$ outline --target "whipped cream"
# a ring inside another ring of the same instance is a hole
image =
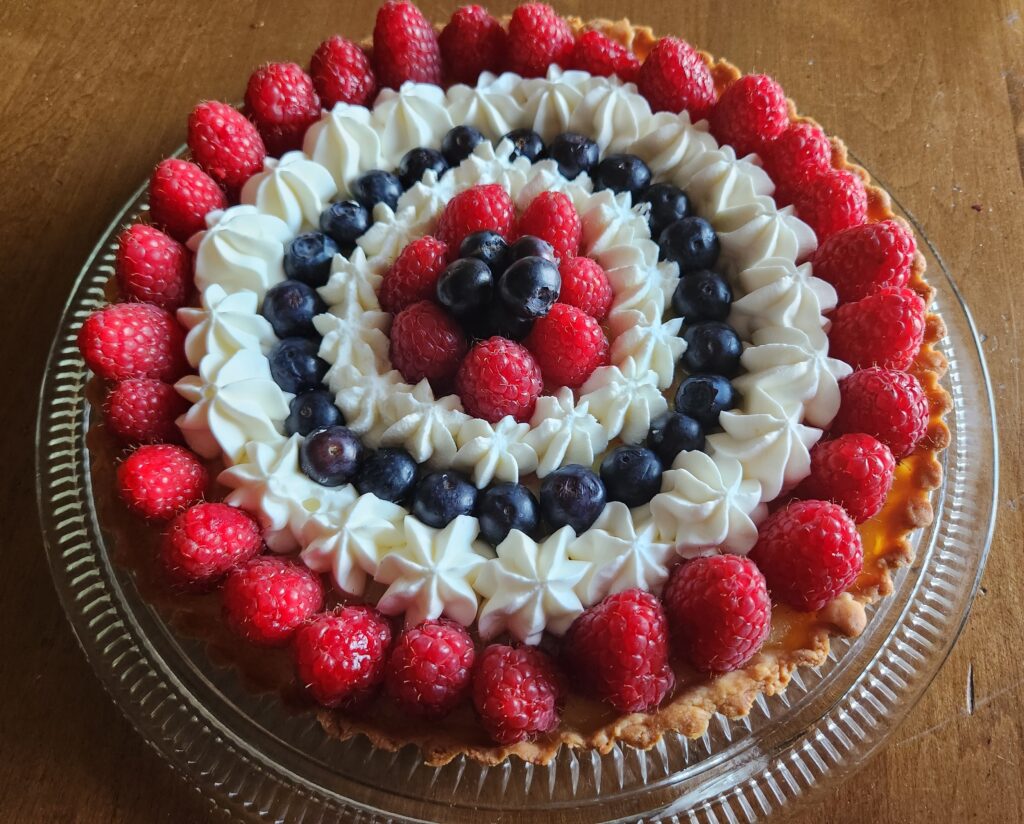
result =
[[[218,284],[213,284],[202,293],[200,308],[183,307],[177,310],[177,318],[183,327],[189,330],[185,340],[185,352],[191,366],[196,369],[205,356],[213,356],[211,364],[224,362],[237,352],[247,348],[267,355],[277,339],[268,321],[257,312],[259,298],[255,292],[243,290],[229,294]]]
[[[461,428],[471,418],[463,412],[459,397],[452,395],[435,400],[429,384],[424,378],[408,393],[394,393],[387,403],[390,420],[395,421],[381,434],[380,443],[386,446],[403,446],[418,463],[430,462],[433,466],[446,467],[451,465],[458,451],[456,438]]]
[[[335,255],[331,265],[331,273],[327,283],[318,289],[319,294],[332,309],[332,313],[341,318],[351,319],[364,312],[379,312],[381,308],[377,295],[383,276],[375,271],[362,248],[357,246],[348,258],[341,254]]]
[[[447,92],[448,109],[453,122],[472,126],[478,129],[490,140],[496,143],[499,138],[516,127],[521,120],[523,100],[515,94],[522,84],[522,79],[517,75],[508,73],[498,76],[485,72],[480,75],[477,86],[457,84],[450,87]]]
[[[638,443],[643,440],[650,428],[651,421],[667,411],[668,405],[659,388],[657,372],[641,368],[633,358],[627,357],[620,365],[597,367],[580,389],[581,399],[587,401],[593,414],[606,428],[609,438],[618,436],[627,443]]]
[[[822,336],[827,323],[824,314],[837,306],[837,295],[831,284],[813,276],[810,263],[795,265],[791,258],[767,257],[738,273],[736,283],[741,293],[732,305],[729,320],[741,336],[747,339],[760,329],[771,326],[797,328],[814,337]]]
[[[510,416],[506,416],[493,425],[481,419],[471,418],[461,425],[457,434],[458,451],[453,460],[454,467],[469,472],[475,485],[482,489],[494,480],[514,483],[519,481],[520,473],[531,473],[537,468],[538,460],[535,450],[525,439],[531,429],[530,424],[517,422]]]
[[[447,107],[445,93],[440,87],[430,84],[407,81],[397,90],[386,88],[381,90],[375,102],[371,123],[380,136],[384,164],[386,168],[397,167],[403,156],[414,147],[437,147],[446,133],[455,125]]]
[[[638,318],[627,318],[623,324],[624,330],[613,342],[610,353],[611,363],[615,365],[624,364],[627,359],[632,360],[640,373],[655,372],[659,389],[665,389],[674,382],[676,364],[688,346],[680,334],[682,319],[678,318],[655,324],[647,325]]]
[[[244,185],[240,194],[241,203],[254,206],[259,212],[277,217],[287,224],[293,234],[317,228],[319,217],[339,189],[330,172],[323,166],[311,160],[302,151],[290,151],[278,159],[266,157],[262,172],[252,176]]]
[[[590,400],[575,401],[572,391],[566,387],[562,387],[553,394],[538,398],[531,424],[532,428],[525,440],[533,449],[538,457],[537,476],[543,478],[560,467],[570,464],[577,464],[589,467],[608,446],[609,436],[606,428],[589,412]]]
[[[382,142],[376,124],[372,122],[371,112],[363,106],[337,103],[330,112],[325,112],[319,121],[308,128],[303,143],[304,154],[328,170],[334,180],[339,194],[344,197],[350,194],[350,184],[362,172],[383,167],[384,161]]]
[[[387,364],[390,341],[388,334],[391,322],[390,314],[378,311],[347,312],[345,318],[335,314],[332,306],[333,311],[315,316],[312,323],[322,338],[318,355],[334,367],[351,364],[364,374],[379,372]]]

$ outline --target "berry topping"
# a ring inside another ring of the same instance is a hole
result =
[[[548,157],[556,162],[559,172],[568,179],[573,180],[581,173],[585,172],[589,174],[599,161],[600,151],[596,142],[581,134],[570,132],[560,134],[553,139],[548,149]]]
[[[831,236],[818,247],[812,259],[814,274],[830,283],[835,287],[841,303],[859,300],[885,288],[904,288],[909,280],[916,248],[913,232],[901,221],[890,219],[874,223],[850,227]]]
[[[652,238],[658,238],[668,225],[691,215],[689,199],[680,188],[670,183],[659,183],[651,186],[643,193],[642,200],[650,203],[650,210],[648,219]]]
[[[704,449],[705,439],[700,423],[693,418],[678,412],[667,412],[653,421],[645,444],[657,455],[665,467],[671,467],[677,456],[684,451],[699,451]]]
[[[639,70],[636,81],[640,92],[648,101],[654,111],[689,112],[692,122],[706,118],[715,100],[714,82],[710,70],[698,52],[686,42],[673,37],[664,37],[658,41]]]
[[[527,3],[514,8],[508,28],[507,55],[507,69],[525,78],[545,76],[549,65],[555,64],[568,68],[574,45],[574,39],[568,23],[549,6],[541,3]]]
[[[559,267],[561,279],[560,302],[576,307],[599,321],[603,320],[608,314],[614,297],[612,288],[604,269],[595,261],[586,257],[575,257],[563,261]]]
[[[857,371],[840,382],[841,402],[839,413],[832,422],[832,434],[865,433],[878,439],[890,449],[897,460],[910,454],[926,433],[929,417],[928,400],[917,378],[905,372],[874,367]]]
[[[510,195],[500,184],[488,184],[473,187],[457,194],[449,201],[438,222],[437,236],[453,250],[458,249],[463,240],[469,235],[484,230],[492,230],[507,238],[513,228],[514,208]]]
[[[499,73],[505,61],[507,35],[500,23],[480,5],[468,5],[457,9],[438,37],[446,82],[450,84],[459,83],[475,85],[481,73],[485,71]]]
[[[725,321],[729,314],[733,296],[728,282],[723,276],[708,270],[701,270],[682,277],[673,294],[672,301],[673,310],[688,323],[707,321]]]
[[[789,124],[781,135],[760,150],[765,169],[776,185],[775,199],[780,206],[792,203],[797,193],[813,178],[829,169],[832,155],[831,145],[826,135],[817,125],[805,122]]]
[[[721,412],[735,408],[739,401],[738,394],[726,377],[718,375],[699,374],[687,377],[679,385],[674,400],[676,411],[694,419],[706,430],[717,426]]]
[[[376,95],[377,83],[368,57],[359,45],[336,34],[321,43],[310,60],[310,73],[314,86],[324,108],[330,110],[338,103],[368,106]]]
[[[100,377],[107,380],[122,380],[132,378],[154,378],[166,381],[173,381],[182,375],[187,367],[184,355],[184,337],[182,329],[168,312],[153,305],[140,303],[113,304],[94,312],[85,320],[78,334],[78,345],[87,366]]]
[[[414,240],[403,249],[391,267],[384,274],[379,291],[380,304],[387,312],[396,313],[416,302],[434,299],[440,274],[444,270],[448,257],[448,246],[443,242],[429,235]]]
[[[422,179],[427,171],[432,171],[440,178],[449,168],[448,163],[441,152],[435,149],[419,147],[410,150],[402,157],[397,171],[402,184],[406,188],[410,188]]]
[[[496,232],[489,230],[485,230],[466,235],[459,247],[458,258],[475,258],[486,264],[493,274],[499,274],[504,271],[508,248],[508,244],[502,236]]]
[[[177,393],[172,385],[155,379],[139,378],[120,381],[109,394],[106,403],[106,421],[108,426],[118,437],[127,442],[148,444],[176,442],[181,441],[181,433],[175,423],[176,419],[188,410],[189,404]]]
[[[604,508],[607,501],[606,490],[600,478],[591,469],[571,463],[554,471],[545,477],[541,485],[539,498],[542,515],[553,531],[568,525],[579,535],[589,529]]]
[[[119,291],[125,299],[154,304],[164,309],[173,310],[183,305],[189,297],[192,276],[190,255],[185,246],[154,227],[136,223],[124,230],[119,236],[115,264],[115,269]]]
[[[296,63],[270,63],[259,68],[250,76],[245,95],[245,110],[259,130],[269,154],[279,156],[288,151],[301,149],[304,135],[309,125],[318,120],[321,114],[321,105],[311,78]]]
[[[435,719],[445,716],[468,697],[471,687],[473,665],[476,657],[472,639],[466,629],[452,621],[443,619],[426,622],[404,631],[394,643],[387,663],[384,682],[385,690],[391,699],[403,710],[412,715]]]
[[[598,31],[590,30],[581,33],[577,39],[571,54],[569,64],[572,68],[588,72],[592,75],[605,77],[616,75],[625,82],[635,82],[640,65],[640,60],[631,50]]]
[[[466,321],[473,327],[473,336],[480,340],[485,340],[490,337],[496,336],[519,342],[525,339],[533,327],[533,319],[516,318],[500,300],[493,300],[486,313],[477,318],[471,318]]]
[[[580,309],[566,304],[555,304],[547,316],[536,321],[525,342],[526,346],[534,355],[546,382],[552,386],[580,387],[597,367],[607,363],[609,351],[608,341],[598,321]]]
[[[285,280],[267,290],[261,310],[262,315],[269,321],[277,338],[296,337],[307,337],[317,335],[313,324],[313,317],[326,311],[326,304],[313,288],[298,280]]]
[[[841,306],[832,313],[829,334],[830,355],[848,363],[856,369],[873,365],[894,369],[907,369],[913,362],[922,344],[925,328],[925,303],[915,292],[906,288],[886,288],[861,300]]]
[[[683,335],[687,348],[681,360],[683,366],[689,373],[711,373],[731,378],[739,372],[742,343],[737,333],[728,324],[717,321],[708,321],[687,326]]]
[[[446,162],[452,167],[458,166],[462,161],[471,154],[477,145],[484,141],[484,136],[478,129],[467,125],[459,125],[450,130],[442,140],[441,151]]]
[[[639,157],[629,154],[613,154],[607,156],[598,163],[592,174],[595,191],[610,190],[616,193],[627,192],[631,194],[633,202],[639,202],[651,181],[651,170]]]
[[[175,239],[184,242],[194,234],[206,228],[205,217],[208,212],[227,208],[228,202],[224,192],[214,180],[195,164],[176,158],[160,161],[152,174],[149,185],[150,216],[153,222],[165,230]]]
[[[520,157],[525,157],[532,163],[545,157],[545,148],[542,138],[533,130],[526,128],[519,128],[511,131],[504,135],[502,140],[508,140],[514,145],[508,160],[515,160]]]
[[[863,180],[853,172],[842,169],[831,169],[810,179],[795,195],[794,202],[799,217],[812,227],[820,244],[835,233],[852,226],[864,224],[867,214],[867,196]]]
[[[492,645],[486,648],[480,656],[473,676],[472,691],[473,702],[484,729],[499,744],[512,744],[552,730],[560,723],[557,705],[562,691],[559,674],[553,660],[540,650],[535,648]]]
[[[346,253],[352,249],[357,239],[368,230],[372,221],[369,212],[366,207],[356,201],[341,201],[332,203],[320,216],[319,227],[321,231],[329,236],[335,242],[342,252]]]
[[[364,448],[357,435],[345,426],[333,425],[311,432],[303,441],[300,448],[299,461],[302,471],[315,482],[327,487],[341,486],[354,478],[358,470],[364,454]]]
[[[576,256],[579,250],[582,233],[582,227],[580,218],[571,200],[562,192],[547,191],[542,193],[533,199],[519,218],[518,231],[520,235],[537,237],[550,243],[558,260],[565,260]]]
[[[794,493],[798,498],[828,500],[842,506],[857,524],[877,515],[882,509],[893,480],[895,461],[889,448],[870,435],[857,433],[842,435],[833,440],[818,442],[810,452],[811,464],[810,475],[802,482]]]
[[[166,520],[203,497],[209,482],[207,470],[193,453],[181,447],[167,444],[141,445],[120,464],[117,470],[117,482],[122,500],[133,513],[149,519]]]
[[[262,170],[266,151],[262,139],[253,123],[240,112],[228,104],[211,101],[198,104],[193,110],[188,120],[188,144],[192,159],[218,183],[231,193],[237,193],[248,178]]]
[[[320,387],[329,365],[318,356],[319,342],[308,338],[292,337],[281,340],[273,346],[268,356],[272,378],[282,390],[297,395]]]
[[[467,351],[467,341],[456,320],[437,304],[425,300],[410,305],[395,316],[390,333],[390,360],[407,382],[414,384],[426,377],[439,392],[449,388]]]
[[[360,494],[372,494],[381,499],[403,505],[407,503],[412,493],[418,470],[416,462],[405,450],[394,448],[381,448],[365,458],[354,482]]]
[[[450,264],[441,274],[437,282],[437,300],[457,316],[465,318],[489,306],[494,289],[493,277],[491,271],[485,263],[475,258],[460,258]]]
[[[384,203],[394,211],[397,207],[398,201],[403,192],[403,186],[398,177],[391,173],[383,170],[371,170],[358,177],[351,185],[351,195],[371,213],[377,203]]]
[[[472,515],[476,505],[478,493],[476,487],[460,472],[450,470],[430,473],[421,478],[415,488],[413,501],[412,514],[426,525],[441,529],[460,515]]]
[[[334,396],[328,390],[321,388],[308,391],[293,398],[289,405],[289,414],[285,421],[285,430],[288,435],[297,434],[305,436],[318,429],[339,425],[344,425],[345,421],[341,412],[334,403]]]
[[[177,515],[170,523],[159,550],[159,560],[169,579],[175,584],[191,587],[203,587],[213,583],[234,567],[254,557],[261,549],[262,539],[258,525],[250,515],[240,509],[221,503],[202,502],[195,505]]]
[[[733,82],[722,94],[710,115],[710,126],[712,134],[722,143],[732,145],[738,158],[758,151],[783,133],[788,124],[788,112],[785,94],[781,86],[767,75],[746,75]]]
[[[527,257],[538,257],[557,265],[557,260],[553,246],[546,241],[536,237],[527,235],[520,237],[509,246],[506,255],[506,266],[511,263]]]
[[[530,256],[518,259],[507,268],[499,280],[498,294],[506,309],[514,316],[531,320],[547,315],[560,296],[561,278],[557,265],[543,258]]]
[[[305,621],[323,607],[324,591],[319,577],[304,566],[294,561],[273,557],[257,557],[229,572],[225,579],[222,594],[223,612],[226,623],[237,634],[249,642],[263,646],[279,646],[284,644]]]
[[[416,6],[406,0],[390,0],[378,9],[373,35],[373,48],[372,57],[379,84],[383,87],[398,89],[402,83],[409,81],[441,85],[442,79],[441,54],[436,35],[431,25]]]
[[[298,236],[287,247],[283,261],[285,274],[290,278],[301,281],[314,288],[318,288],[326,284],[329,278],[333,257],[341,251],[332,237],[321,232],[310,232]]]
[[[622,502],[631,508],[647,503],[661,490],[663,467],[661,460],[652,450],[638,446],[620,446],[606,455],[600,464],[600,477],[605,486],[609,500]]]
[[[681,275],[714,268],[720,254],[720,243],[718,237],[710,223],[702,218],[693,216],[684,218],[669,224],[659,235],[658,240],[662,259],[674,262],[678,264]]]
[[[527,421],[531,417],[543,383],[541,370],[533,356],[524,346],[501,337],[493,337],[474,345],[460,365],[456,379],[456,389],[468,414],[494,423],[509,414],[518,421]]]
[[[495,547],[502,542],[511,530],[516,529],[533,537],[538,529],[540,517],[539,504],[531,491],[524,485],[517,483],[498,483],[488,488],[479,496],[477,508],[481,537]]]

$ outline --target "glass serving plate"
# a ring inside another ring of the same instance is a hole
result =
[[[343,743],[325,736],[312,713],[287,710],[276,695],[248,691],[235,670],[212,663],[203,643],[175,635],[137,590],[131,574],[116,566],[93,501],[86,437],[91,411],[84,395],[87,373],[74,341],[83,319],[104,300],[103,287],[111,274],[118,229],[146,209],[144,186],[114,220],[77,278],[53,343],[41,392],[37,437],[37,489],[48,558],[58,594],[84,651],[110,695],[147,741],[214,805],[242,820],[478,821],[496,819],[500,811],[535,821],[609,821],[641,817],[651,821],[729,822],[758,820],[857,769],[874,753],[922,695],[947,656],[966,619],[984,567],[994,523],[998,457],[993,402],[986,367],[971,317],[936,249],[915,222],[936,296],[933,307],[943,318],[950,334],[940,346],[950,363],[944,383],[952,398],[950,446],[942,456],[946,480],[934,494],[935,523],[915,536],[916,560],[894,576],[895,593],[869,609],[868,629],[858,639],[835,638],[827,662],[817,670],[799,669],[785,693],[757,701],[748,718],[731,722],[717,715],[702,739],[668,736],[647,753],[622,745],[606,755],[563,749],[549,766],[539,767],[513,759],[491,768],[461,757],[445,767],[427,767],[413,746],[394,753],[377,750],[361,737]]]

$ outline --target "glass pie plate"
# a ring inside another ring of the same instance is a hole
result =
[[[622,746],[605,755],[564,749],[543,768],[512,759],[492,768],[461,757],[443,767],[427,767],[414,747],[392,753],[374,749],[363,737],[341,742],[324,735],[312,712],[289,711],[276,695],[250,691],[233,668],[213,664],[203,643],[175,634],[137,589],[132,575],[112,562],[112,545],[95,507],[86,438],[91,413],[85,392],[87,373],[74,341],[83,319],[103,301],[120,227],[146,208],[143,187],[115,219],[76,279],[53,344],[41,392],[37,437],[37,489],[48,558],[58,594],[83,649],[109,693],[146,740],[217,807],[244,821],[481,821],[505,817],[584,822],[642,818],[652,821],[733,822],[758,820],[857,769],[876,751],[923,693],[942,664],[964,624],[985,564],[993,527],[998,458],[992,396],[984,360],[970,315],[936,249],[916,224],[935,294],[934,307],[948,326],[948,337],[938,346],[950,362],[943,384],[953,398],[948,420],[952,443],[942,456],[946,479],[933,496],[935,523],[915,536],[916,561],[894,575],[895,592],[869,609],[868,629],[857,639],[834,638],[828,660],[818,670],[800,669],[782,695],[759,698],[748,717],[734,722],[717,715],[702,739],[670,735],[648,752]]]

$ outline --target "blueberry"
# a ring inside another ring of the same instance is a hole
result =
[[[278,338],[297,337],[309,337],[317,334],[313,324],[313,317],[326,311],[326,305],[320,296],[312,287],[298,280],[286,280],[267,290],[265,295],[261,312],[271,325]]]
[[[514,316],[525,319],[534,319],[545,316],[559,297],[561,285],[561,279],[557,265],[540,257],[523,257],[508,267],[498,283],[499,295],[506,309]]]
[[[352,196],[368,210],[372,213],[374,206],[379,203],[385,203],[394,211],[397,207],[398,200],[403,191],[402,184],[394,174],[383,170],[371,170],[358,177],[351,185]]]
[[[365,458],[354,482],[356,487],[361,494],[373,494],[378,498],[398,504],[403,504],[408,501],[416,481],[417,465],[413,458],[404,450],[396,448],[382,448]]]
[[[443,527],[460,515],[473,515],[478,493],[476,487],[457,471],[444,471],[431,473],[421,478],[415,489],[412,510],[413,515],[428,526],[439,528]]]
[[[689,373],[712,373],[731,378],[739,372],[742,345],[739,336],[728,324],[717,321],[710,321],[687,326],[682,335],[687,344],[687,349],[681,360],[683,366]]]
[[[477,508],[481,537],[490,544],[495,546],[502,542],[512,529],[517,529],[530,536],[535,537],[539,523],[539,505],[533,493],[524,485],[516,483],[500,483],[486,489],[480,496]]]
[[[605,486],[609,500],[619,501],[632,508],[648,502],[661,491],[663,467],[661,460],[652,450],[638,446],[621,446],[606,455],[600,465],[600,476]]]
[[[328,369],[328,364],[317,356],[319,342],[308,338],[291,337],[279,341],[270,351],[269,356],[271,376],[280,388],[287,392],[298,394],[320,387],[322,380]]]
[[[296,396],[290,403],[288,416],[285,421],[285,430],[288,435],[297,434],[305,436],[315,430],[336,425],[344,425],[345,421],[341,412],[335,405],[333,395],[325,389],[314,389]]]
[[[552,245],[546,241],[531,235],[524,235],[509,246],[506,257],[507,265],[526,257],[540,257],[557,265],[558,261]]]
[[[578,464],[570,464],[556,470],[543,479],[540,490],[540,506],[544,518],[553,529],[568,525],[579,535],[589,529],[604,508],[607,498],[605,488],[600,478],[591,470]]]
[[[302,471],[314,481],[324,486],[335,487],[346,483],[355,476],[364,453],[364,448],[358,437],[345,426],[335,425],[316,430],[305,438],[300,449],[299,459]]]
[[[728,379],[719,375],[702,374],[688,376],[680,383],[675,396],[675,407],[678,412],[694,419],[706,430],[717,426],[720,413],[734,408],[738,402],[738,394]]]
[[[682,275],[705,269],[712,269],[717,262],[720,250],[719,240],[710,223],[699,217],[686,217],[668,225],[657,237],[662,259],[677,262]]]
[[[560,173],[568,179],[573,180],[581,173],[585,172],[589,173],[599,160],[599,147],[594,141],[580,134],[571,132],[565,132],[555,137],[548,148],[548,157],[556,162]]]
[[[443,139],[441,145],[441,152],[448,165],[454,168],[472,153],[476,146],[484,140],[483,134],[477,129],[471,126],[459,125],[450,130]]]
[[[491,301],[494,285],[491,271],[485,263],[475,258],[460,258],[448,265],[438,278],[436,292],[438,301],[458,316],[466,317],[487,307]]]
[[[468,331],[474,338],[485,340],[493,336],[499,336],[515,341],[522,341],[531,331],[534,321],[517,317],[508,311],[500,299],[494,298],[485,311],[464,319]]]
[[[402,184],[407,190],[422,179],[427,170],[433,170],[439,178],[450,168],[443,155],[438,150],[420,147],[412,149],[403,156],[398,166],[398,174]]]
[[[486,264],[494,274],[500,274],[504,269],[508,246],[504,238],[496,232],[489,230],[483,230],[468,235],[459,246],[458,258],[475,258]]]
[[[343,249],[351,249],[357,239],[369,229],[371,221],[369,211],[361,204],[353,200],[332,203],[320,216],[320,230],[327,234]]]
[[[315,288],[325,285],[329,277],[333,258],[340,250],[338,245],[332,237],[321,232],[310,232],[298,236],[289,244],[284,257],[284,270],[287,277],[300,281]]]
[[[704,449],[705,439],[700,423],[696,419],[678,412],[669,412],[660,416],[652,422],[646,441],[647,447],[656,453],[665,467],[670,467],[678,455],[684,451],[698,451]]]
[[[521,156],[526,157],[531,163],[543,158],[545,148],[542,138],[535,131],[525,128],[513,130],[504,135],[502,140],[507,139],[513,143],[513,150],[509,156],[509,160],[514,160]]]
[[[731,288],[723,276],[708,270],[701,270],[682,277],[674,292],[672,299],[673,309],[689,323],[704,321],[721,321],[727,319],[733,298]]]
[[[688,198],[680,188],[672,184],[666,183],[659,183],[650,187],[644,194],[642,199],[651,204],[650,212],[648,217],[652,238],[658,238],[663,230],[670,224],[690,215],[690,206]]]
[[[638,202],[640,196],[651,182],[651,170],[640,158],[630,154],[613,154],[605,157],[596,167],[592,175],[595,191],[609,189],[616,193],[631,192],[633,202]]]

